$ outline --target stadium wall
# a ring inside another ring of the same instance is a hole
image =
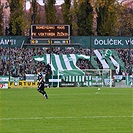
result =
[[[116,36],[118,37],[110,36],[71,36],[70,38],[70,42],[73,46],[74,43],[80,43],[81,45],[81,47],[86,48],[94,48],[98,49],[99,47],[99,49],[103,48],[108,49],[115,49],[117,48],[128,49],[130,44],[130,48],[133,49],[133,37],[122,37]],[[25,44],[29,44],[30,47],[30,38],[25,36],[0,36],[0,47],[8,47],[8,44],[10,40],[11,42],[11,47],[22,47],[24,43]],[[47,44],[46,46],[48,46]],[[37,44],[36,45],[37,47]],[[45,48],[45,45],[44,46]]]
[[[86,86],[90,87],[93,86],[97,86],[102,87],[103,85],[102,77],[94,76],[90,77],[92,76],[84,76],[86,77],[80,76],[67,76],[69,77],[65,77],[64,76],[63,80],[59,80],[59,81],[57,79],[53,79],[51,76],[50,82],[50,86],[53,87],[58,87],[58,82],[59,82],[59,86],[61,87],[74,86],[72,87],[77,86]],[[27,80],[22,80],[18,77],[11,77],[10,82],[9,81],[9,77],[7,76],[0,76],[0,89],[17,88],[37,88],[38,84],[38,83],[35,79],[36,75],[32,76],[32,78],[28,78],[30,75],[29,73],[29,76],[27,78]],[[131,75],[124,77],[126,78],[125,82],[122,87],[133,87],[133,75]],[[118,84],[122,84],[122,75],[115,75],[113,79],[115,79],[112,82],[112,87],[118,87]],[[108,84],[104,85],[107,87],[111,86],[108,83],[109,80],[108,79],[104,79],[104,80],[108,80],[104,82]],[[65,78],[65,81],[64,79]]]

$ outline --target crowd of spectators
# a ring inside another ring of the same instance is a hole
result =
[[[52,48],[51,52],[50,49],[46,48],[11,48],[10,51],[10,61],[9,58],[9,49],[0,47],[0,75],[9,75],[9,69],[12,76],[23,76],[26,74],[36,74],[36,70],[37,68],[41,68],[43,72],[45,69],[45,63],[35,61],[32,57],[38,55],[43,55],[47,53],[58,54],[82,54],[90,56],[90,55],[92,56],[94,55],[93,51],[91,52],[90,53],[90,49],[86,49],[80,48],[79,49],[73,48],[65,48],[63,49],[58,47]],[[125,67],[129,65],[129,55],[128,50],[118,49],[117,51],[119,56],[123,61],[125,63]],[[76,65],[80,68],[83,69],[93,69],[93,67],[89,61],[90,60],[85,60],[82,59],[78,60]],[[133,50],[132,48],[130,55],[131,53],[130,60],[131,61],[130,63],[132,66],[133,68]],[[99,65],[99,68],[102,68],[102,66],[98,60],[97,61]]]
[[[132,51],[131,49],[129,53],[129,49],[118,49],[116,50],[120,57],[123,61],[125,64],[125,66],[127,66],[131,65],[133,68],[133,48]],[[129,57],[129,55],[130,55],[130,56]],[[130,62],[130,63],[129,64],[129,62]]]

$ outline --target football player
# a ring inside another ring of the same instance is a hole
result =
[[[47,100],[48,98],[48,96],[45,90],[43,89],[45,88],[44,84],[45,84],[43,75],[38,68],[37,73],[38,73],[37,76],[38,86],[37,90],[42,94],[43,94],[43,95]]]

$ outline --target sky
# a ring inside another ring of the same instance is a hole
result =
[[[56,2],[59,6],[60,5],[65,1],[63,0],[56,0]],[[38,0],[40,4],[44,5],[43,4],[43,0]]]
[[[60,4],[64,3],[64,0],[56,0],[56,4],[58,5],[62,5]],[[26,8],[27,9],[31,8],[30,7],[29,1],[28,3],[27,1]],[[38,2],[42,5],[44,5],[43,0],[38,0]],[[123,0],[118,0],[120,2]]]
[[[64,3],[64,0],[56,0],[56,4],[58,5],[62,5],[60,4]],[[30,3],[28,1],[26,4],[26,9],[28,10],[30,7]],[[37,1],[41,4],[39,5],[44,5],[43,0],[39,0]]]

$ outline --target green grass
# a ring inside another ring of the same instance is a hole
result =
[[[51,88],[46,90],[49,96],[48,100],[44,99],[42,95],[35,89],[10,89],[0,90],[0,133],[132,133],[132,89],[127,88],[125,89],[113,88],[111,89],[107,88],[103,88],[99,91],[95,88],[88,88],[86,87],[82,88]]]

